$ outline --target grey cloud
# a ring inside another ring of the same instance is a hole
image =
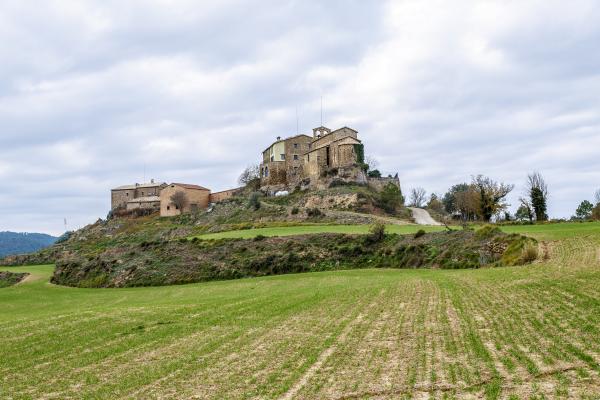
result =
[[[551,215],[566,216],[600,184],[600,162],[597,156],[600,122],[599,29],[596,24],[600,11],[594,1],[560,2],[486,3],[454,2],[452,9],[440,2],[288,1],[173,2],[69,2],[4,2],[0,7],[0,55],[4,61],[0,67],[0,229],[60,232],[64,216],[77,227],[107,214],[110,187],[146,178],[197,183],[219,190],[233,186],[241,168],[259,160],[260,151],[276,137],[296,133],[296,106],[303,133],[320,123],[320,95],[324,95],[325,121],[329,126],[348,125],[358,128],[369,153],[380,159],[383,172],[399,173],[405,189],[419,185],[439,193],[479,172],[518,185],[511,202],[515,205],[527,173],[535,169],[544,173],[552,189]]]

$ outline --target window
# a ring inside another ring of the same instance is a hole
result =
[[[170,206],[168,206],[166,208],[168,212],[170,210]]]
[[[296,154],[294,154],[293,158],[294,160],[298,160],[299,158],[300,157]]]
[[[130,196],[129,195],[128,191],[127,193],[126,191],[126,197]]]
[[[298,143],[294,143],[293,145],[296,150],[298,147]]]
[[[308,154],[307,157],[307,161],[310,162],[310,154]]]
[[[144,196],[144,192],[142,190],[141,195]]]
[[[281,155],[281,160],[285,160],[285,154],[281,154],[280,157]]]
[[[273,162],[274,161],[274,157],[272,154],[270,161]]]

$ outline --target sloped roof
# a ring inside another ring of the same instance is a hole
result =
[[[145,197],[140,197],[132,199],[127,201],[127,203],[137,203],[144,202],[142,203],[153,202],[160,202],[160,197],[158,196],[149,196]]]
[[[335,143],[346,140],[353,142],[354,143],[347,143],[350,144],[361,144],[362,142],[358,139],[348,136],[346,136],[341,138],[322,145],[319,147],[314,148],[310,150],[303,154],[308,154],[326,147],[333,143]]]
[[[160,182],[156,183],[145,183],[139,184],[125,185],[121,186],[111,189],[112,190],[131,190],[139,188],[153,188],[168,185],[164,182]]]
[[[186,189],[211,191],[208,189],[204,187],[198,185],[181,183],[171,183],[171,185],[175,185]]]

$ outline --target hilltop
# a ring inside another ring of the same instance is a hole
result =
[[[57,284],[84,287],[112,287],[161,285],[300,272],[373,267],[412,268],[478,268],[486,266],[514,265],[529,261],[528,251],[534,241],[518,235],[507,235],[496,229],[475,232],[468,230],[427,233],[411,223],[407,209],[400,205],[392,208],[386,206],[381,193],[364,186],[345,185],[318,191],[298,191],[286,196],[257,198],[255,193],[240,195],[214,205],[208,210],[166,218],[155,214],[136,218],[114,218],[97,222],[71,234],[67,239],[31,256],[9,257],[3,261],[4,265],[54,263],[57,267],[52,281]],[[238,238],[207,240],[211,234],[256,230],[280,227],[297,228],[300,234],[305,226],[342,226],[341,233],[315,233],[311,235],[292,234],[286,237],[266,238],[260,235],[250,239]],[[382,229],[366,235],[352,234],[351,226],[364,227],[378,222]],[[401,231],[412,235],[383,234],[383,225],[412,228]]]

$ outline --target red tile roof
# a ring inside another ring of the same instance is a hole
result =
[[[203,190],[210,191],[210,189],[197,185],[192,184],[176,183],[171,183],[171,185],[174,185],[182,187],[186,189]]]

